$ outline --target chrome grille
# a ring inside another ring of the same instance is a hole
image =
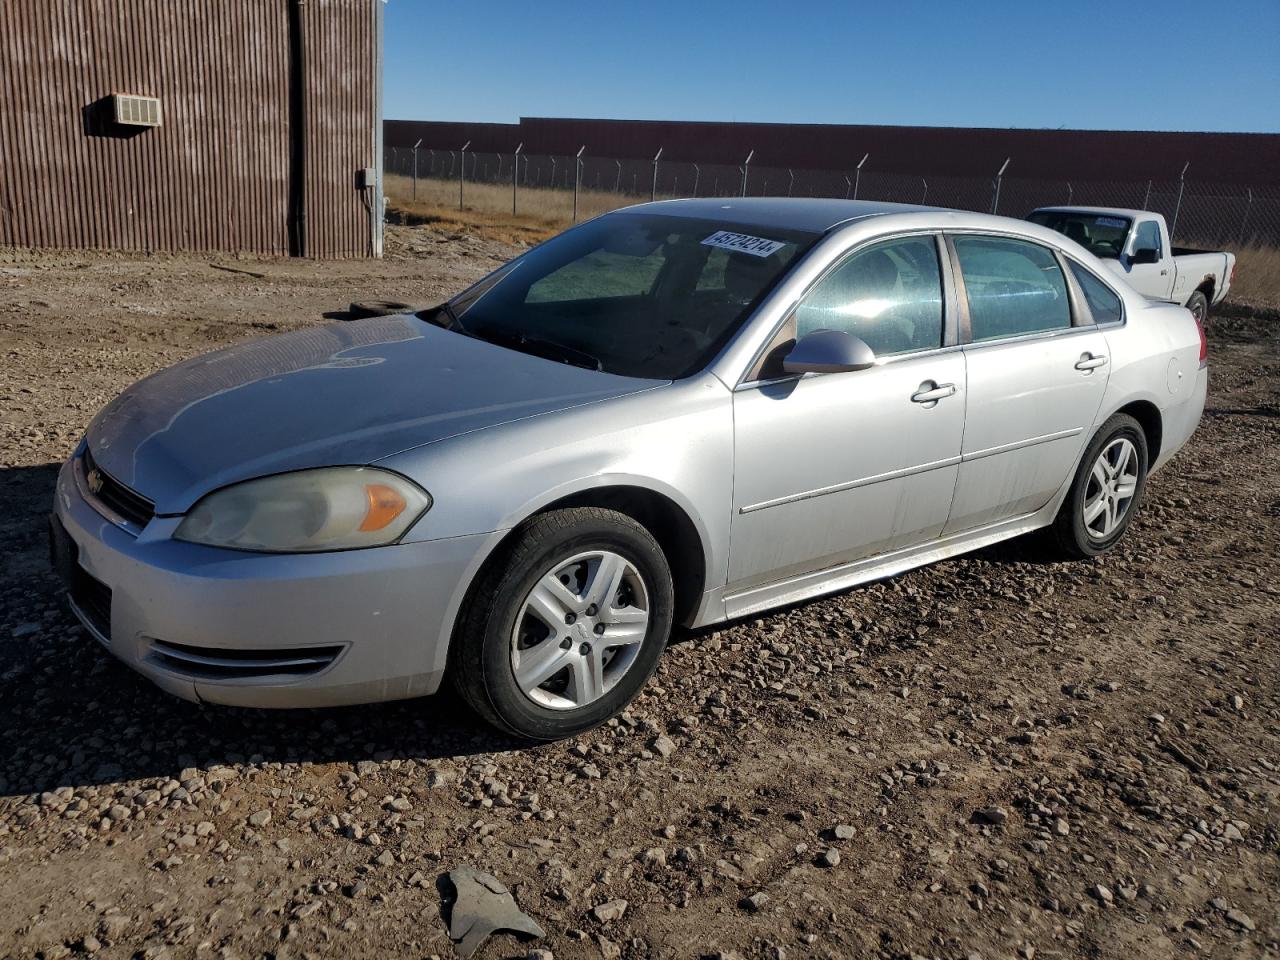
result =
[[[85,480],[92,497],[117,516],[139,528],[144,528],[153,517],[155,510],[152,502],[110,476],[96,464],[87,446],[83,458]]]
[[[154,660],[166,667],[190,675],[211,679],[240,679],[284,675],[306,675],[320,672],[334,662],[342,650],[341,646],[265,649],[236,649],[203,647],[152,640],[152,655]]]

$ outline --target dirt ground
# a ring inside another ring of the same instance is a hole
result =
[[[1129,958],[1280,955],[1280,314],[1235,309],[1211,330],[1211,393],[1202,426],[1189,447],[1151,482],[1138,524],[1117,552],[1093,563],[1050,563],[1029,543],[1018,541],[805,605],[677,639],[647,691],[621,719],[576,741],[529,750],[504,741],[473,720],[451,696],[338,711],[275,713],[196,706],[170,698],[112,660],[67,613],[46,560],[45,522],[55,473],[100,405],[143,374],[224,343],[312,323],[364,296],[430,303],[510,256],[513,247],[425,228],[394,228],[385,261],[328,263],[80,254],[0,255],[0,956],[451,957],[437,879],[463,863],[494,873],[548,933],[541,942],[496,936],[478,956],[630,957]]]

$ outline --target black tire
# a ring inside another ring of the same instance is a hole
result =
[[[671,632],[674,608],[674,591],[669,566],[660,547],[648,530],[627,515],[594,506],[551,511],[534,517],[519,529],[508,545],[484,567],[470,593],[452,644],[450,677],[459,694],[480,716],[500,730],[532,741],[549,741],[577,735],[604,722],[622,710],[652,676]],[[639,572],[648,596],[648,626],[635,659],[613,686],[595,701],[580,708],[552,709],[535,702],[518,687],[512,665],[512,638],[523,604],[536,582],[559,562],[595,549],[606,549],[624,558]]]
[[[1196,290],[1189,298],[1186,304],[1186,308],[1195,316],[1202,328],[1207,327],[1209,319],[1209,300],[1202,291]]]
[[[403,302],[384,300],[353,302],[349,305],[348,314],[350,319],[364,319],[413,312],[415,308],[411,305]]]
[[[1123,536],[1138,513],[1144,493],[1148,467],[1148,449],[1145,434],[1139,422],[1127,414],[1116,414],[1102,425],[1084,452],[1069,492],[1050,530],[1051,540],[1061,554],[1070,559],[1085,559],[1099,556],[1111,550]],[[1094,466],[1103,451],[1120,438],[1128,439],[1134,446],[1138,459],[1135,491],[1115,529],[1106,538],[1098,538],[1087,529],[1084,517],[1084,510]]]

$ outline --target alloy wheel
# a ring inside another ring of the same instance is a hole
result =
[[[635,663],[649,626],[648,591],[636,566],[617,553],[596,549],[556,563],[539,578],[519,609],[511,639],[511,665],[517,686],[531,701],[545,708],[559,710],[577,709],[593,703],[609,692]]]
[[[1093,466],[1085,493],[1083,509],[1084,524],[1090,538],[1096,541],[1104,541],[1111,537],[1122,524],[1133,502],[1138,482],[1139,459],[1135,445],[1126,437],[1119,437],[1104,447]]]

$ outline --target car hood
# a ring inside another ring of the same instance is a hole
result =
[[[86,442],[103,471],[155,502],[158,514],[184,513],[202,494],[240,480],[311,467],[370,463],[406,449],[515,420],[652,388],[662,382],[615,376],[534,357],[444,330],[407,315],[320,326],[238,345],[183,362],[136,383],[101,411],[89,428]]]

